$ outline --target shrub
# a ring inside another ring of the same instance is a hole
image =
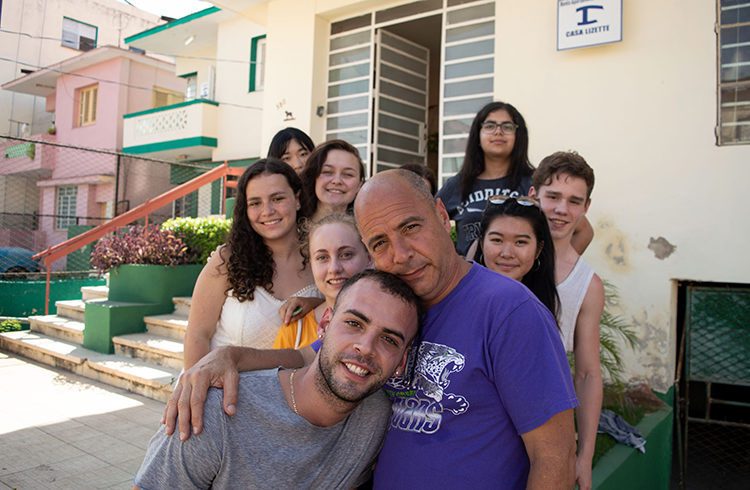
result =
[[[16,331],[22,330],[22,325],[18,320],[14,319],[8,319],[0,322],[0,333]]]
[[[105,272],[120,265],[132,264],[178,265],[187,263],[187,246],[170,231],[161,231],[157,225],[145,226],[131,226],[102,238],[98,241],[91,255],[91,265],[101,272]]]
[[[217,247],[225,243],[227,235],[231,227],[231,220],[220,218],[173,218],[163,223],[161,229],[173,232],[176,237],[180,238],[187,247],[188,263],[203,264]]]

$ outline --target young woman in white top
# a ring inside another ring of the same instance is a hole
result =
[[[298,176],[288,164],[274,159],[262,159],[247,168],[238,181],[232,228],[227,239],[226,245],[210,258],[196,282],[184,343],[184,365],[186,370],[213,348],[223,345],[235,345],[270,348],[283,322],[278,310],[288,298],[295,296],[309,297],[320,296],[314,285],[310,268],[300,252],[299,222],[306,215],[300,199],[301,183]],[[321,300],[317,299],[300,314],[304,315]]]

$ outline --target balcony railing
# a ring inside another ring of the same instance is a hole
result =
[[[198,99],[172,105],[124,115],[123,136],[123,152],[133,154],[146,154],[150,157],[170,160],[191,161],[211,159],[213,149],[217,147],[217,119],[218,103],[210,100]]]

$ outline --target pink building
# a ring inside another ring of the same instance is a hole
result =
[[[55,143],[60,146],[12,141],[5,145],[5,159],[0,161],[0,175],[17,179],[16,197],[0,204],[0,211],[5,211],[22,200],[27,203],[22,213],[5,213],[26,216],[35,215],[34,226],[19,226],[25,233],[7,226],[0,228],[0,246],[17,245],[38,251],[68,238],[68,228],[73,225],[97,225],[104,219],[114,217],[115,209],[131,207],[169,188],[169,168],[165,165],[148,165],[109,153],[78,150],[69,146],[115,151],[122,150],[123,115],[176,103],[182,100],[186,81],[174,75],[174,65],[139,53],[109,46],[97,48],[7,83],[1,87],[6,90],[46,97],[46,110],[54,113],[54,134],[34,135],[32,139]]]

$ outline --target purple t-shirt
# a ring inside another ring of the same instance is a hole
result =
[[[529,469],[529,461],[520,435],[541,426],[555,414],[577,406],[571,375],[564,350],[552,315],[523,285],[473,263],[470,271],[450,294],[426,313],[414,381],[409,385],[392,377],[385,389],[393,401],[393,413],[386,439],[375,470],[375,488],[525,488]]]

